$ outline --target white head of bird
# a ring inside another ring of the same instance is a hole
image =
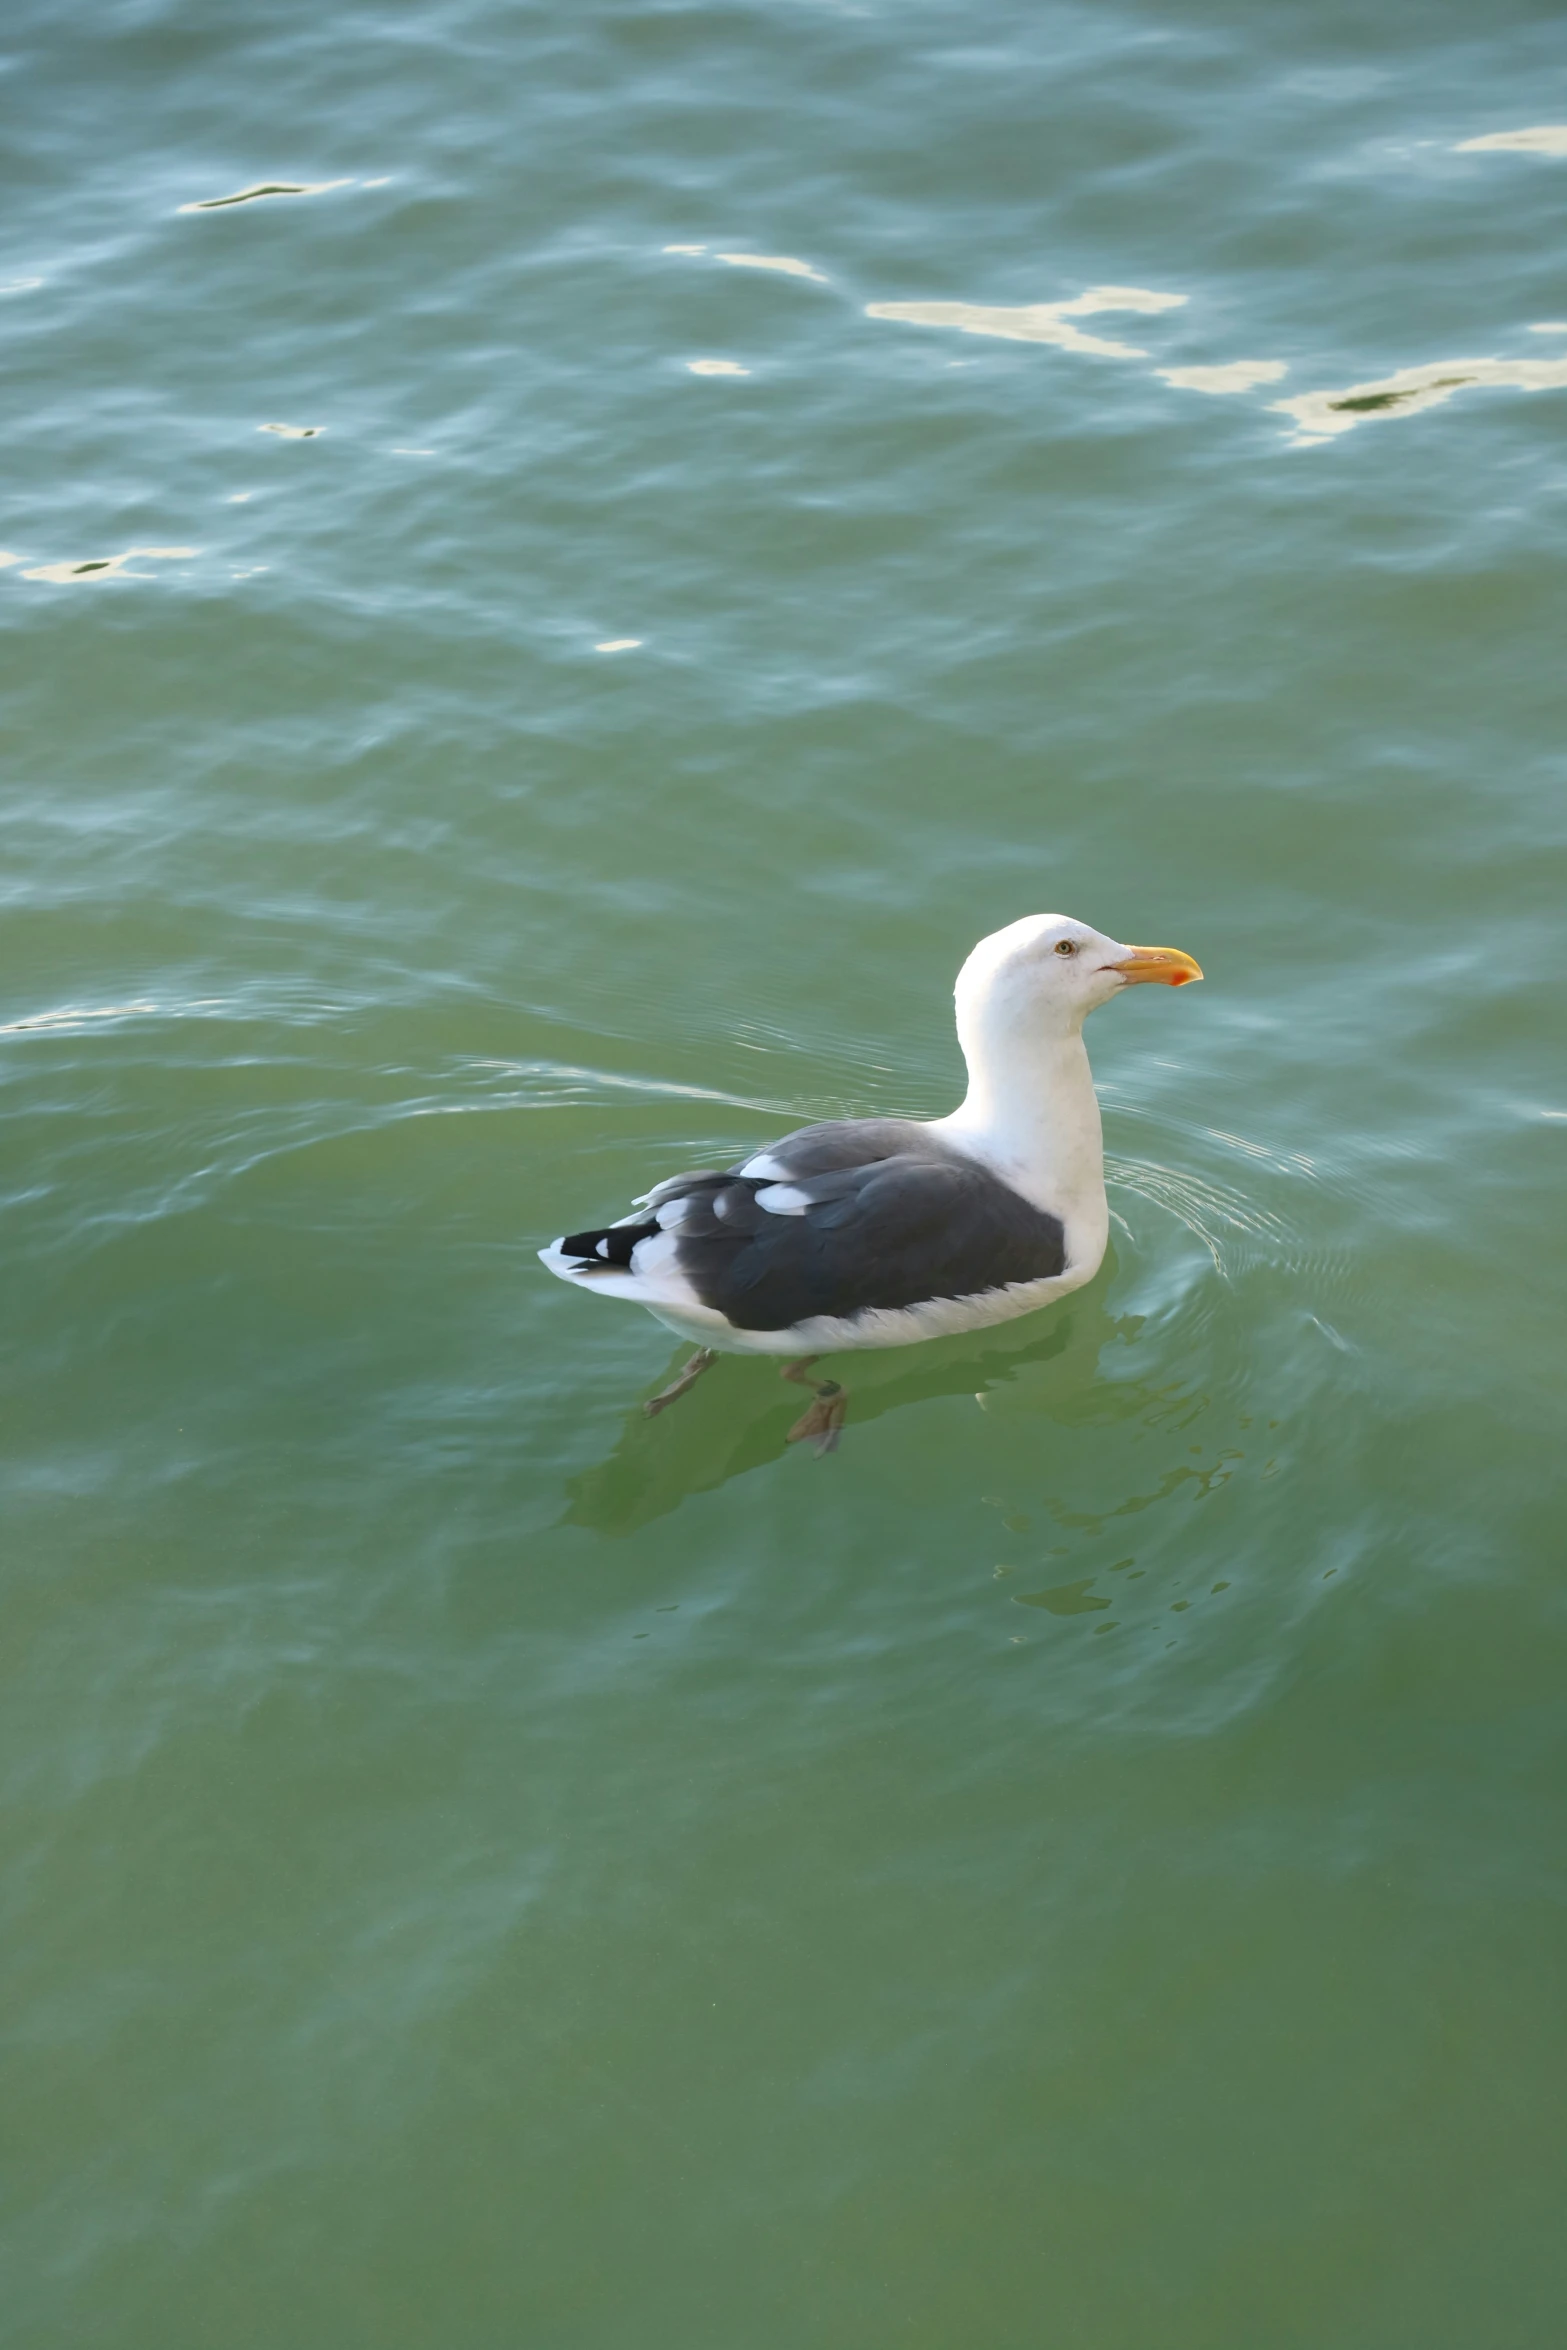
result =
[[[1025,917],[979,942],[962,966],[955,988],[957,1031],[970,1076],[965,1102],[942,1126],[1010,1171],[1029,1193],[1102,1193],[1100,1121],[1081,1030],[1086,1014],[1132,985],[1154,982],[1175,987],[1203,978],[1199,965],[1180,949],[1128,945],[1064,914]]]
[[[1064,915],[1043,914],[1025,917],[979,942],[963,965],[954,988],[959,1034],[967,1050],[970,1034],[998,1044],[1012,1031],[1020,1044],[1046,1033],[1077,1034],[1087,1013],[1131,985],[1150,981],[1177,987],[1204,976],[1193,958],[1177,949],[1128,945]]]

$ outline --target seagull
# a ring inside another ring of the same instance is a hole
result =
[[[1081,1029],[1088,1013],[1136,983],[1181,986],[1204,976],[1194,958],[1178,949],[1127,945],[1065,915],[1025,916],[979,942],[955,982],[956,1028],[969,1075],[962,1106],[935,1121],[882,1117],[809,1124],[726,1170],[699,1169],[658,1183],[619,1221],[558,1238],[538,1254],[549,1271],[576,1287],[636,1303],[698,1348],[667,1388],[643,1406],[651,1417],[669,1408],[726,1352],[788,1356],[780,1376],[814,1389],[814,1401],[788,1433],[820,1454],[835,1448],[848,1403],[840,1383],[808,1376],[819,1356],[977,1330],[1041,1309],[1093,1279],[1109,1237],[1100,1113]]]

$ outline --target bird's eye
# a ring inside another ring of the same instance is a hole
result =
[[[1059,956],[1073,956],[1077,951],[1077,943],[1069,939],[1064,939],[1056,943],[1055,951]]]

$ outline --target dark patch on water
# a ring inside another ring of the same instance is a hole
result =
[[[1087,1577],[1077,1582],[1030,1594],[1016,1594],[1015,1604],[1041,1608],[1060,1617],[1107,1610],[1112,1603],[1109,1599],[1091,1595],[1089,1588],[1093,1578]]]
[[[225,208],[269,197],[295,196],[313,192],[306,184],[270,183],[249,188],[223,197],[198,201],[186,209],[201,210]]]
[[[1455,388],[1476,380],[1467,376],[1448,376],[1432,380],[1429,384],[1406,389],[1354,397],[1328,403],[1334,412],[1367,413],[1384,412],[1419,396],[1422,392],[1444,388]]]

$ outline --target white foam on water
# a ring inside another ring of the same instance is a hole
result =
[[[594,650],[601,653],[615,653],[640,647],[644,640],[634,639],[620,639],[601,642],[595,645]]]
[[[696,375],[712,377],[743,377],[750,375],[750,370],[734,362],[720,359],[702,359],[687,363],[688,371]]]

